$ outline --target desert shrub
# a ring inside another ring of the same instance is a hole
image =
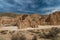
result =
[[[48,35],[52,37],[58,36],[56,35],[59,33],[59,29],[55,27],[53,27],[49,32],[49,34]]]
[[[32,40],[37,40],[37,36],[34,36]]]
[[[10,35],[11,34],[15,33],[15,31],[9,31]]]
[[[44,34],[46,33],[44,31],[41,35],[40,33],[40,37],[45,38],[54,38],[58,36],[56,35],[60,32],[58,28],[54,27],[52,28],[51,29],[48,34]]]
[[[26,37],[25,36],[20,34],[15,34],[17,35],[13,35],[11,39],[12,40],[26,40]]]
[[[4,31],[0,31],[1,34],[7,34],[8,30],[2,30]]]

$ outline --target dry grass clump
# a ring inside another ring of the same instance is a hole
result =
[[[51,28],[51,29],[47,34],[44,32],[41,34],[40,35],[41,38],[49,39],[53,40],[57,40],[59,38],[58,35],[60,33],[60,29],[55,27]]]
[[[17,34],[12,35],[12,36],[11,40],[26,40],[26,37],[22,34],[17,33]]]

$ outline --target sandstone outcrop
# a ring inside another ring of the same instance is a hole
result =
[[[54,13],[47,15],[34,14],[21,14],[17,15],[16,13],[17,16],[14,15],[14,17],[8,16],[6,15],[0,16],[0,25],[6,25],[4,24],[16,26],[19,28],[30,28],[28,27],[35,28],[39,26],[37,25],[60,25],[60,12],[54,12]]]
[[[50,25],[60,25],[60,12],[56,12],[54,13],[49,15],[47,19],[46,18],[46,22]]]
[[[0,26],[4,26],[2,25],[6,26],[15,25],[16,24],[16,20],[13,20],[15,19],[10,17],[4,16],[0,18]]]
[[[26,28],[31,27],[33,28],[38,27],[39,23],[40,25],[40,20],[41,16],[39,14],[35,14],[29,15],[25,14],[27,15],[20,16],[20,17],[17,23],[19,27],[19,28],[23,28],[28,27]]]

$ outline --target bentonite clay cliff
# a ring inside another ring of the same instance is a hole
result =
[[[8,13],[4,13],[0,15],[0,26],[3,25],[8,26],[6,25],[10,26],[8,25],[17,26],[19,28],[26,28],[30,27],[35,28],[39,26],[37,25],[60,25],[60,12],[54,12],[54,13],[47,15],[34,14],[18,14]],[[9,16],[8,17],[8,15],[9,15]]]

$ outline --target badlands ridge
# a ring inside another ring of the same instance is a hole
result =
[[[21,28],[30,28],[28,27],[33,28],[37,28],[39,24],[40,25],[60,25],[60,12],[54,12],[54,13],[47,15],[41,15],[36,13],[34,14],[21,14],[9,13],[1,13],[0,16],[0,27],[5,26],[5,27],[10,26],[16,26],[20,29]]]

